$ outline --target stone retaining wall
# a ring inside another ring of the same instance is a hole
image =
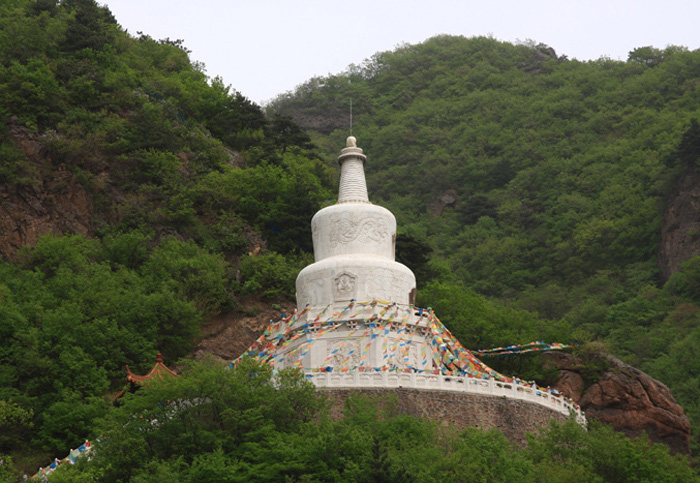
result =
[[[406,389],[401,388],[389,389],[361,388],[354,389],[318,388],[322,393],[326,394],[331,405],[331,416],[336,420],[342,418],[345,400],[354,395],[368,396],[374,399],[379,399],[379,405],[387,407],[395,399],[398,412],[435,421],[442,425],[462,429],[470,427],[479,427],[485,429],[497,428],[502,431],[507,438],[522,445],[526,444],[526,434],[536,432],[553,419],[562,422],[566,420],[566,416],[556,411],[531,402],[509,399],[501,397],[446,391]]]

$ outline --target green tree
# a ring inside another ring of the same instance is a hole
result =
[[[700,160],[700,124],[697,119],[693,118],[690,122],[688,129],[684,132],[681,140],[675,153],[675,156],[681,164],[681,165],[696,168]]]
[[[654,67],[659,65],[664,59],[664,53],[663,51],[652,46],[646,46],[637,48],[628,53],[628,61],[640,64],[649,67]]]
[[[114,41],[114,33],[113,28],[116,24],[116,20],[107,7],[101,7],[93,0],[64,0],[61,5],[73,13],[73,17],[69,22],[66,30],[63,48],[69,51],[77,51],[88,48],[95,50],[100,50]]]
[[[315,388],[296,373],[284,372],[274,376],[269,368],[244,360],[232,370],[212,362],[189,362],[184,365],[181,377],[152,381],[135,394],[126,396],[122,405],[108,414],[102,425],[100,448],[87,472],[103,472],[103,481],[122,481],[156,475],[171,475],[166,478],[177,478],[173,471],[180,455],[186,468],[184,480],[174,479],[169,481],[194,481],[208,471],[220,481],[242,481],[241,476],[280,432],[292,432],[298,430],[315,416],[320,408],[320,401],[315,397]],[[236,471],[237,479],[225,476],[231,471]],[[227,462],[221,462],[225,453]]]

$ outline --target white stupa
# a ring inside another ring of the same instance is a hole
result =
[[[299,367],[306,370],[327,372],[377,368],[405,369],[414,368],[433,369],[433,352],[426,338],[428,312],[413,309],[416,286],[415,276],[409,268],[395,261],[396,219],[390,211],[369,202],[364,172],[365,156],[351,136],[338,159],[340,166],[340,184],[337,204],[321,209],[311,221],[315,262],[300,271],[296,283],[298,312],[292,317],[274,324],[266,333],[275,347],[270,362],[278,368]]]
[[[346,304],[351,300],[360,301],[388,301],[400,304],[410,304],[414,302],[416,279],[411,270],[395,260],[396,220],[391,211],[369,202],[364,172],[366,158],[353,137],[349,137],[345,148],[338,159],[340,166],[340,182],[338,202],[317,212],[311,221],[315,262],[300,272],[296,283],[298,307]]]
[[[252,357],[277,369],[299,368],[316,386],[330,388],[383,388],[400,387],[421,390],[442,390],[483,394],[529,401],[549,407],[564,414],[574,411],[580,421],[584,416],[575,405],[558,395],[529,383],[505,376],[491,369],[460,344],[441,323],[432,311],[413,307],[417,282],[411,269],[395,261],[396,219],[390,211],[369,202],[364,172],[365,156],[352,135],[338,158],[340,166],[340,183],[337,203],[317,211],[311,222],[315,262],[300,271],[296,283],[297,309],[294,314],[271,323],[257,341],[242,356]]]
[[[293,315],[272,323],[246,354],[273,365],[277,369],[292,367],[303,369],[307,374],[324,373],[357,373],[380,372],[434,374],[468,374],[475,377],[504,377],[484,365],[461,346],[430,311],[413,307],[417,280],[409,268],[395,261],[396,219],[390,211],[369,202],[364,172],[365,156],[352,135],[338,158],[340,166],[340,183],[337,203],[317,211],[311,222],[315,262],[300,271],[296,282],[297,310]]]

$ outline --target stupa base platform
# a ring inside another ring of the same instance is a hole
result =
[[[422,309],[409,305],[376,301],[364,302],[351,301],[347,304],[330,304],[325,307],[306,306],[302,311],[272,323],[245,355],[271,365],[277,370],[295,368],[304,372],[305,376],[319,388],[367,389],[380,388],[405,388],[418,390],[481,395],[524,402],[545,408],[567,417],[574,417],[581,424],[585,425],[585,416],[578,406],[555,391],[539,387],[533,383],[501,374],[486,365],[460,344],[444,326],[430,309]]]
[[[320,389],[334,390],[338,389],[355,391],[360,390],[383,390],[404,389],[417,390],[424,394],[428,392],[441,392],[483,396],[489,398],[507,399],[516,402],[522,402],[545,408],[550,415],[548,419],[552,418],[551,412],[557,413],[564,418],[574,417],[579,424],[586,425],[586,420],[582,411],[570,401],[542,389],[489,379],[480,379],[464,376],[419,373],[413,372],[361,371],[357,370],[342,372],[323,372],[305,371],[305,377]]]
[[[356,387],[350,388],[328,387],[319,387],[329,400],[332,419],[339,420],[344,416],[345,402],[348,398],[360,395],[370,398],[379,408],[387,409],[389,414],[397,414],[408,415],[433,421],[443,426],[460,430],[472,427],[486,430],[491,429],[499,430],[511,441],[524,447],[527,443],[527,433],[536,433],[547,427],[550,421],[564,422],[568,417],[560,412],[529,401],[487,395],[446,390],[432,390],[401,387],[393,388],[376,388]]]

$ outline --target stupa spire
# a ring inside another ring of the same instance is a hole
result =
[[[341,167],[338,199],[338,203],[351,202],[362,202],[369,203],[366,183],[364,171],[364,164],[366,161],[366,157],[363,153],[362,149],[357,146],[355,137],[351,136],[347,138],[347,147],[342,150],[338,160]]]

